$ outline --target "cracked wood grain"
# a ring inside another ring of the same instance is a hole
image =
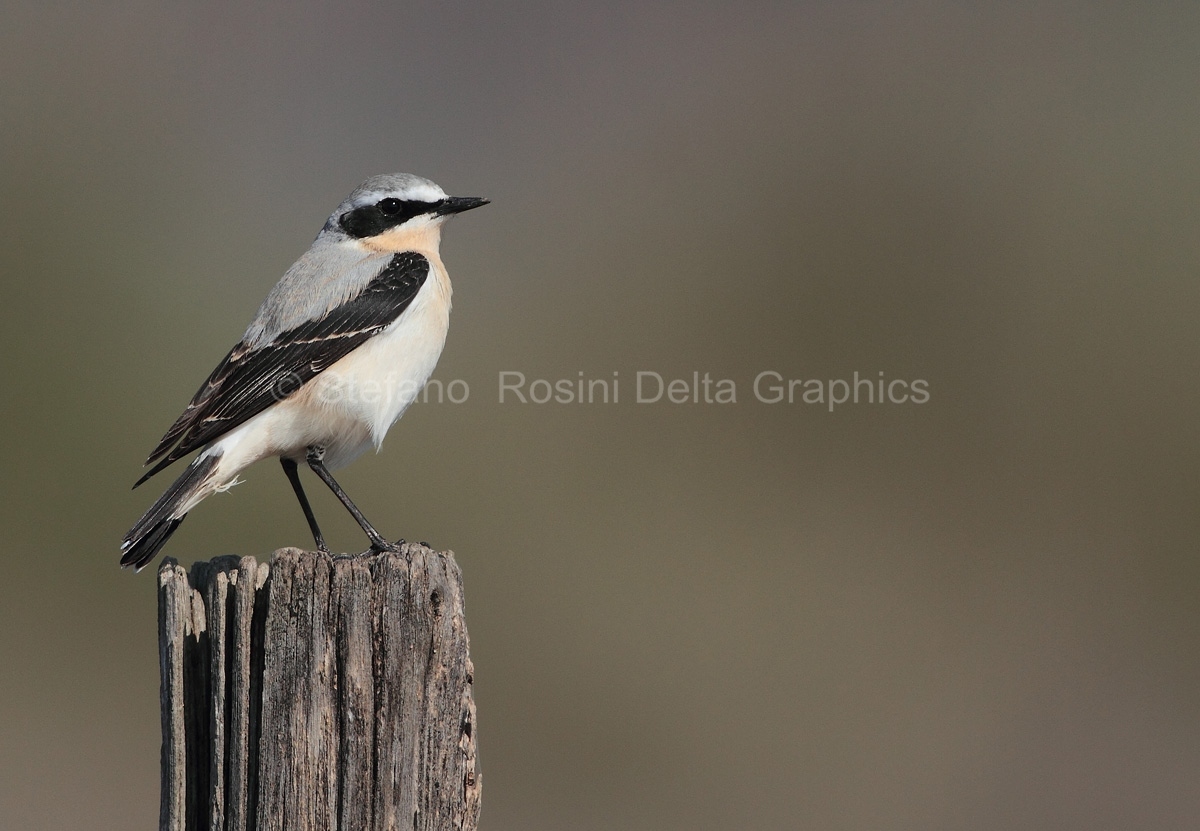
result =
[[[159,569],[159,622],[163,742],[160,828],[164,831],[384,831],[388,829],[476,829],[480,806],[481,781],[477,768],[473,675],[464,613],[461,575],[452,554],[406,543],[399,552],[339,557],[287,548],[276,552],[269,567],[250,558],[223,557],[193,565],[190,573],[168,558]]]

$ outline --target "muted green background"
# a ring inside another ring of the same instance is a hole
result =
[[[154,575],[118,571],[118,539],[167,482],[130,492],[142,459],[340,199],[368,174],[405,169],[495,204],[452,223],[443,251],[457,288],[450,337],[436,377],[470,383],[467,403],[414,406],[382,449],[344,472],[344,485],[386,532],[453,549],[464,571],[479,711],[485,829],[1101,829],[1193,827],[1200,808],[1200,562],[1197,558],[1197,441],[1200,10],[1195,4],[985,3],[569,4],[6,4],[0,34],[0,272],[3,276],[3,578],[0,582],[0,828],[154,828],[158,811],[158,731]],[[183,561],[308,543],[304,521],[277,466],[265,462],[189,517],[167,551]],[[826,407],[758,403],[750,385],[762,369],[791,378],[926,378],[928,404]],[[497,374],[507,369],[535,378],[621,377],[620,405],[498,404]],[[734,379],[736,405],[634,403],[636,372]],[[360,548],[362,535],[316,487],[317,508],[336,548]]]

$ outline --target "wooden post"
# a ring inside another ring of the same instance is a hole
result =
[[[159,569],[159,628],[163,743],[160,831],[383,831],[387,829],[476,829],[482,782],[476,768],[475,711],[460,572],[451,554],[407,543],[399,553],[335,556],[292,549],[277,550],[269,567],[250,558],[224,557],[194,564],[190,574],[169,557]]]

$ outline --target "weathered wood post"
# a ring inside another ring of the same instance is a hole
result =
[[[224,557],[194,564],[190,574],[170,558],[159,569],[159,629],[163,742],[160,829],[166,831],[383,831],[387,829],[476,829],[482,784],[476,768],[475,708],[460,573],[452,554],[406,543],[399,553],[335,556],[292,549],[277,550],[269,566],[248,558]]]

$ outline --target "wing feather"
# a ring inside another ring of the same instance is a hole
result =
[[[282,332],[264,346],[250,347],[244,339],[220,362],[148,458],[146,463],[158,463],[139,480],[135,487],[175,461],[229,432],[272,404],[293,395],[298,389],[396,320],[411,303],[429,275],[429,261],[417,252],[398,253],[356,296],[322,316]]]

